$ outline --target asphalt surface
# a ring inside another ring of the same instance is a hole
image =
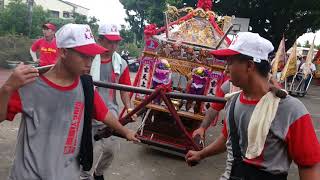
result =
[[[214,180],[219,178],[224,171],[226,154],[221,154],[207,159],[203,161],[198,165],[192,168],[187,166],[183,158],[168,154],[139,145],[128,142],[122,139],[118,139],[115,145],[116,149],[115,157],[109,169],[105,173],[105,179],[110,180],[181,180]],[[0,180],[5,180],[8,174],[14,155],[15,143],[20,121],[20,115],[12,122],[7,121],[0,124]],[[313,86],[310,87],[308,94],[305,97],[300,99],[305,105],[313,117],[314,124],[319,140],[320,138],[320,86]],[[221,128],[221,122],[216,127],[210,128],[207,134],[207,143],[211,143],[220,132]],[[299,179],[297,168],[294,164],[292,164],[288,179],[296,180]],[[0,84],[1,84],[9,72],[7,71],[0,70]],[[129,128],[136,129],[138,125],[138,123],[128,125]]]

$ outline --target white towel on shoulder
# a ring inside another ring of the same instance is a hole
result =
[[[272,92],[269,92],[263,96],[259,101],[255,107],[255,108],[251,116],[248,127],[248,145],[245,157],[249,159],[253,159],[256,158],[261,155],[262,151],[263,151],[266,139],[269,132],[269,130],[274,119],[280,102],[280,98],[276,97]],[[240,91],[237,92],[229,93],[225,95],[225,100],[230,100],[235,94],[240,93],[242,92]]]
[[[91,67],[90,74],[92,77],[93,81],[100,81],[100,69],[101,61],[101,57],[102,56],[98,55],[93,59]]]
[[[95,81],[100,81],[100,72],[101,60],[101,56],[99,55],[97,55],[94,59],[91,66],[90,74],[92,77],[94,82]],[[117,74],[119,78],[119,76],[121,72],[122,60],[121,56],[116,52],[114,52],[112,56],[112,64],[115,75],[116,74]]]
[[[114,52],[112,56],[112,61],[113,69],[115,74],[120,75],[121,71],[122,61],[122,57],[116,52]]]
[[[262,151],[263,151],[266,139],[270,129],[272,123],[274,119],[279,105],[280,100],[281,99],[277,97],[271,92],[269,92],[263,96],[256,105],[251,117],[248,128],[248,145],[245,157],[249,159],[253,159],[261,155]]]

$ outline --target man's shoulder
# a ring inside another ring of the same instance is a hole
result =
[[[39,43],[41,42],[44,42],[46,40],[44,38],[40,38],[34,41]]]
[[[18,91],[23,94],[25,93],[30,94],[38,94],[36,93],[31,93],[29,92],[34,92],[40,84],[40,87],[43,87],[43,83],[44,83],[42,79],[43,78],[37,77],[34,82],[29,83],[25,85],[20,88],[19,89]]]
[[[225,94],[229,93],[231,88],[231,83],[229,79],[226,80],[221,84],[220,88],[223,92]]]
[[[298,99],[289,95],[286,98],[281,100],[278,107],[278,112],[283,116],[289,116],[292,122],[296,120],[304,115],[309,114],[309,113],[304,104]]]
[[[33,46],[37,45],[37,46],[41,43],[42,43],[44,39],[42,38],[34,40],[32,44]]]
[[[283,108],[298,109],[304,110],[300,108],[304,107],[303,108],[305,109],[305,107],[303,103],[298,99],[292,96],[288,95],[287,96],[287,97],[283,99],[280,100],[279,107]]]

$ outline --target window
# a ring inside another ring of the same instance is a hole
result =
[[[51,17],[55,18],[59,18],[59,11],[49,10],[49,13]]]
[[[70,18],[70,12],[64,11],[63,12],[63,17],[66,18]]]

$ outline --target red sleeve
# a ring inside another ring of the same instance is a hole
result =
[[[6,119],[10,121],[14,121],[13,120],[16,114],[22,112],[22,106],[20,96],[18,92],[19,91],[15,91],[11,96],[9,100],[7,108],[7,112]]]
[[[222,134],[223,134],[226,139],[228,137],[228,133],[227,128],[226,119],[224,119],[223,122]]]
[[[98,120],[99,121],[104,121],[105,118],[108,112],[109,111],[107,106],[105,104],[98,92],[99,91],[95,90],[94,95],[94,106],[93,115],[94,119]]]
[[[120,84],[129,85],[131,85],[130,74],[129,75],[129,70],[128,66],[127,66],[124,71],[121,75],[119,81]]]
[[[33,44],[32,43],[31,50],[35,52],[36,51],[40,48],[40,44],[42,39],[40,39],[36,40]]]
[[[320,162],[320,145],[315,132],[310,115],[308,114],[301,117],[292,124],[290,126],[288,132],[286,136],[286,142],[288,146],[288,152],[290,156],[298,166],[311,166],[315,164]]]
[[[224,108],[225,104],[226,103],[211,103],[211,107],[215,110],[219,112],[220,111]],[[221,97],[222,99],[225,95],[221,88],[221,86],[220,86],[216,89],[215,96],[217,97]]]

